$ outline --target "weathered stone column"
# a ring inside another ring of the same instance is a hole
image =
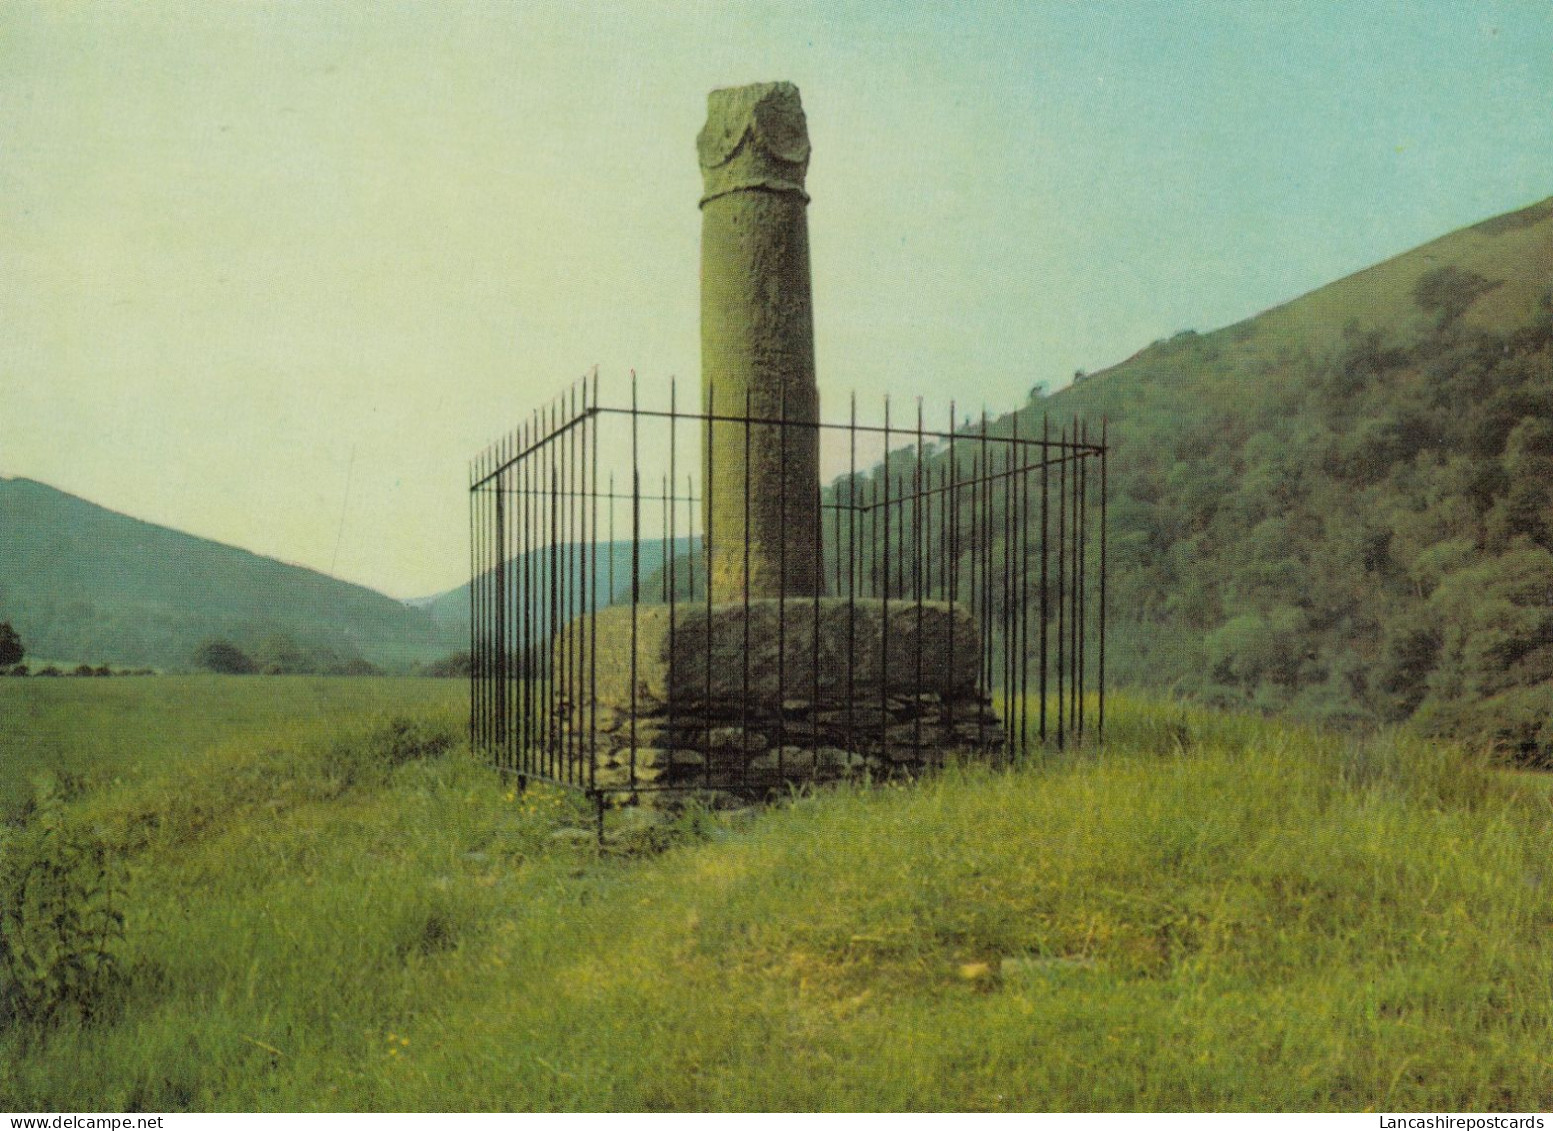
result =
[[[710,92],[707,121],[697,140],[704,182],[701,277],[703,407],[710,403],[717,415],[743,415],[747,404],[752,417],[797,422],[799,427],[753,426],[729,423],[712,424],[703,517],[708,533],[708,570],[714,601],[816,594],[822,584],[816,551],[818,536],[818,397],[815,377],[812,304],[804,181],[810,150],[798,89],[790,83],[765,83]]]
[[[710,424],[703,508],[709,556],[710,600],[622,604],[577,617],[558,631],[551,646],[554,667],[587,656],[587,684],[549,706],[558,717],[544,740],[579,752],[588,788],[636,793],[649,805],[678,789],[703,789],[743,798],[763,796],[785,782],[820,780],[863,772],[882,777],[940,766],[951,751],[997,752],[1007,737],[980,682],[984,649],[971,607],[942,600],[825,596],[817,548],[820,534],[818,412],[804,181],[810,149],[798,91],[789,83],[772,83],[713,91],[698,147],[703,178],[702,295],[703,402],[726,420]]]

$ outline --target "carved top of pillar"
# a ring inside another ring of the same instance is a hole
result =
[[[798,89],[792,83],[776,82],[713,90],[708,97],[708,119],[696,141],[704,182],[702,204],[732,192],[749,189],[794,194],[808,202],[803,183],[811,150]]]

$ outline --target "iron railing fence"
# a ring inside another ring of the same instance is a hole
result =
[[[1017,418],[994,432],[985,416],[930,430],[920,407],[903,426],[887,401],[877,422],[860,422],[854,397],[846,421],[808,422],[750,414],[748,403],[683,408],[673,381],[663,406],[643,407],[634,374],[626,406],[604,404],[595,372],[471,462],[471,740],[506,772],[583,789],[596,798],[669,789],[756,789],[796,777],[825,778],[902,763],[868,758],[931,728],[1002,757],[1102,736],[1105,723],[1107,432],[1076,420],[1023,436]],[[816,591],[766,603],[710,583],[705,549],[719,534],[702,501],[722,468],[707,463],[714,428],[726,456],[728,428],[743,440],[745,530],[749,530],[751,437],[776,435],[782,453],[799,432],[816,433],[828,485],[815,487],[820,522],[805,524],[818,545],[779,547],[780,556],[812,554],[822,577]],[[648,729],[639,654],[647,622],[666,637],[666,693]],[[978,708],[931,693],[940,672],[972,669]],[[743,648],[714,643],[717,610],[732,605]],[[961,610],[928,649],[923,617],[944,604]],[[911,636],[904,672],[891,670],[890,632]],[[776,737],[764,739],[750,729],[752,713],[769,716],[774,702]],[[859,652],[858,619],[885,640],[867,639]],[[909,767],[942,757],[943,740]],[[616,697],[601,696],[601,661]]]

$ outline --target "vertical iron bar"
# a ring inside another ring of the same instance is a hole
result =
[[[492,453],[490,479],[493,506],[492,527],[488,534],[488,555],[490,563],[490,580],[487,593],[489,634],[492,643],[487,702],[490,721],[488,739],[490,745],[488,755],[496,765],[500,765],[501,724],[500,713],[500,693],[503,680],[504,658],[502,654],[501,593],[501,545],[503,533],[503,512],[500,485],[500,468],[506,452],[504,439],[497,439]]]
[[[707,774],[711,772],[711,741],[712,723],[710,711],[713,700],[713,652],[712,639],[714,584],[711,556],[715,533],[712,501],[713,497],[715,462],[714,458],[715,394],[715,381],[707,384],[707,417],[705,457],[706,461],[703,494],[705,500],[703,541],[706,553],[706,600],[705,689],[704,708],[706,712],[704,743],[706,750]]]
[[[536,740],[536,766],[541,774],[549,777],[550,737],[550,717],[548,709],[552,684],[548,651],[542,647],[547,634],[548,569],[548,542],[546,537],[549,526],[547,485],[550,467],[549,430],[547,420],[549,412],[547,407],[536,411],[533,420],[536,450],[531,474],[534,518],[534,545],[531,594],[532,600],[530,655],[536,674],[541,677],[531,693],[534,732]]]
[[[528,600],[525,647],[530,676],[530,685],[527,692],[528,733],[531,750],[529,763],[536,773],[544,773],[544,735],[541,714],[542,679],[546,673],[537,653],[542,624],[542,566],[541,548],[543,536],[542,477],[545,454],[538,447],[541,432],[540,419],[537,409],[529,419],[530,454],[525,466],[527,515],[526,522],[529,539],[529,551],[524,567]]]
[[[958,460],[956,444],[956,403],[950,401],[949,416],[947,520],[945,526],[948,542],[948,552],[945,558],[946,597],[951,606],[947,637],[948,665],[952,678],[958,675],[955,642],[955,606],[958,596],[960,537]],[[945,719],[952,742],[958,740],[954,730],[955,702],[952,694],[945,706]]]
[[[973,442],[970,453],[968,542],[966,550],[969,613],[974,627],[973,636],[978,642],[978,650],[982,647],[980,640],[983,630],[980,602],[985,596],[980,587],[981,573],[980,543],[983,533],[980,526],[981,512],[980,490],[985,470],[980,461],[980,450]],[[978,696],[986,691],[981,650],[975,656],[976,667],[975,682]],[[980,718],[979,706],[975,717]]]
[[[499,728],[498,695],[500,684],[500,638],[498,628],[499,604],[497,595],[499,551],[499,532],[497,520],[500,500],[499,484],[494,477],[501,460],[500,440],[496,442],[489,458],[487,488],[491,494],[491,506],[486,533],[487,578],[485,595],[488,660],[486,671],[485,699],[487,756],[499,765],[499,752],[496,748]]]
[[[1003,501],[1003,614],[1001,618],[1003,631],[1003,740],[1003,746],[1008,753],[1013,753],[1019,705],[1014,697],[1014,601],[1014,456],[1019,438],[1019,413],[1015,412],[1010,437],[1005,447],[1006,456],[1003,462],[1003,485],[1000,491]]]
[[[493,643],[493,628],[494,614],[492,598],[494,579],[492,574],[494,510],[495,504],[493,495],[483,531],[483,556],[484,576],[482,590],[482,635],[484,659],[482,678],[483,743],[489,758],[494,735],[493,695],[496,655]],[[486,455],[486,490],[491,491],[489,477],[495,465],[494,450],[488,448]]]
[[[1069,633],[1070,695],[1070,712],[1069,716],[1070,734],[1074,741],[1078,741],[1078,675],[1079,669],[1078,642],[1079,597],[1081,580],[1079,568],[1079,502],[1078,498],[1081,458],[1078,454],[1078,421],[1075,415],[1072,427],[1072,438],[1074,461],[1070,478],[1070,521],[1072,525],[1069,550],[1071,556]]]
[[[787,474],[787,416],[786,385],[782,384],[779,395],[779,482],[781,486],[778,499],[779,513],[779,528],[784,534],[779,544],[778,599],[778,642],[777,665],[778,691],[776,699],[777,734],[777,781],[785,781],[785,714],[786,710],[785,667],[786,616],[787,606],[786,568],[786,498],[788,489]],[[814,566],[818,578],[824,577],[821,564],[817,559]],[[816,511],[816,521],[821,516]]]
[[[1087,421],[1080,427],[1084,448],[1078,468],[1080,478],[1079,495],[1078,572],[1077,577],[1079,614],[1076,620],[1078,643],[1076,648],[1078,671],[1077,685],[1078,693],[1078,712],[1077,729],[1080,739],[1084,736],[1086,717],[1085,695],[1087,667],[1088,573],[1088,475],[1089,459]]]
[[[949,468],[946,462],[940,461],[938,472],[938,489],[937,504],[939,512],[938,548],[939,572],[939,599],[948,603],[948,572],[952,570],[953,563],[948,551],[950,515],[949,496]],[[941,734],[952,697],[952,682],[953,669],[951,648],[950,677],[944,685],[951,695],[941,696],[939,723]],[[953,743],[952,726],[946,740],[933,744],[941,756],[945,746]],[[951,604],[948,610],[947,630],[952,639],[955,612]],[[931,555],[929,561],[929,579],[931,584]]]
[[[812,600],[811,678],[812,696],[810,702],[810,724],[818,724],[819,698],[820,613],[820,596],[823,586],[823,524],[818,517],[815,524],[814,547],[816,566],[816,580]],[[814,486],[816,514],[822,516],[821,506],[824,495],[817,481]],[[815,422],[802,425],[814,429],[816,452],[819,448],[821,435],[819,422]],[[814,753],[818,758],[819,742],[817,726],[810,727]],[[838,542],[835,551],[839,560],[840,547]],[[832,501],[839,503],[839,497]]]
[[[1065,425],[1060,431],[1059,446],[1059,472],[1057,534],[1057,648],[1056,657],[1057,679],[1057,742],[1059,750],[1064,747],[1066,720],[1065,679],[1066,659],[1066,627],[1065,614],[1066,600],[1065,581],[1066,551],[1067,447],[1066,440],[1067,434]]]
[[[476,748],[483,751],[485,722],[484,701],[484,650],[483,603],[485,583],[485,528],[487,520],[483,481],[484,459],[483,453],[476,457],[473,468],[476,485],[472,495],[477,509],[473,521],[473,535],[472,552],[474,560],[474,570],[471,583],[471,696],[473,705]]]
[[[505,659],[503,649],[501,553],[504,533],[504,502],[501,491],[500,470],[506,454],[505,439],[498,439],[493,449],[489,483],[492,494],[492,525],[488,533],[489,580],[487,592],[489,637],[491,642],[491,660],[487,696],[489,757],[498,767],[501,761],[502,729],[500,696],[504,678]]]
[[[542,676],[532,695],[538,771],[542,776],[550,777],[549,761],[551,716],[549,708],[552,685],[548,651],[542,648],[549,621],[549,486],[548,408],[536,420],[536,465],[533,470],[533,497],[535,546],[532,589],[533,609],[531,656],[537,673]]]
[[[484,750],[484,713],[483,709],[484,673],[483,657],[484,639],[483,633],[484,545],[485,508],[483,478],[484,463],[483,453],[475,458],[472,468],[474,483],[472,494],[474,512],[472,516],[472,548],[473,570],[471,580],[471,694],[474,740],[477,749]]]
[[[556,540],[555,561],[556,614],[551,623],[548,643],[555,690],[554,722],[556,745],[555,775],[557,780],[567,783],[570,754],[570,729],[567,716],[569,708],[568,665],[568,639],[564,633],[569,595],[568,507],[571,435],[568,428],[567,391],[563,390],[558,396],[556,406],[556,425],[554,437],[556,494],[554,499]]]
[[[634,369],[631,374],[631,441],[630,445],[632,472],[631,613],[630,648],[630,744],[628,778],[632,791],[637,788],[638,706],[638,645],[640,593],[640,507],[639,418],[638,383]]]
[[[506,451],[502,458],[502,469],[496,477],[497,499],[501,503],[499,529],[497,533],[497,599],[497,638],[501,642],[502,671],[497,698],[497,725],[500,731],[500,765],[508,766],[512,745],[512,725],[511,706],[512,680],[516,679],[516,666],[512,660],[512,594],[508,576],[512,531],[506,512],[507,483],[511,470],[508,465],[517,449],[517,437],[509,437],[502,441]]]
[[[1072,502],[1073,485],[1076,478],[1076,468],[1069,474],[1069,463],[1072,452],[1071,442],[1067,441],[1067,431],[1065,425],[1063,456],[1063,512],[1065,524],[1061,535],[1062,539],[1064,579],[1068,585],[1062,596],[1061,621],[1062,625],[1063,673],[1067,695],[1063,702],[1063,716],[1068,735],[1071,739],[1075,711],[1072,703],[1073,671],[1072,641],[1073,576],[1072,565],[1074,557],[1072,525],[1077,517]]]
[[[615,517],[616,509],[616,488],[614,471],[610,471],[609,479],[607,527],[608,545],[608,558],[607,563],[610,606],[614,606],[616,602],[617,586],[615,575],[615,562],[618,553],[616,539]]]
[[[597,714],[596,675],[597,613],[599,609],[597,559],[598,547],[597,528],[598,458],[597,428],[598,416],[598,369],[593,369],[593,385],[591,405],[585,403],[586,420],[583,431],[584,452],[591,451],[592,463],[584,466],[586,497],[583,501],[583,533],[586,549],[586,565],[583,613],[587,617],[588,633],[587,639],[586,698],[588,721],[585,746],[587,787],[594,791],[597,786]],[[588,400],[585,382],[583,399]]]
[[[580,457],[581,430],[574,426],[577,415],[577,383],[569,391],[569,409],[566,428],[566,464],[564,474],[565,531],[563,545],[567,565],[565,572],[566,595],[563,605],[563,625],[565,649],[565,700],[566,782],[576,785],[580,760],[579,687],[577,672],[581,641],[573,628],[580,609],[581,573],[577,504],[582,464]]]
[[[1106,649],[1107,583],[1108,480],[1107,475],[1109,447],[1108,440],[1108,419],[1102,417],[1100,456],[1100,519],[1098,641],[1098,667],[1097,674],[1098,698],[1096,736],[1098,741],[1104,742],[1104,735],[1106,685],[1105,671]]]
[[[506,595],[503,607],[506,617],[505,650],[507,671],[502,690],[502,711],[505,721],[509,760],[514,770],[519,763],[519,722],[517,718],[517,700],[523,674],[523,655],[517,644],[517,636],[523,625],[520,595],[517,585],[517,546],[522,539],[522,501],[516,479],[522,464],[523,441],[518,428],[512,431],[512,453],[509,468],[502,474],[511,500],[506,507],[506,541],[502,548],[502,587]]]
[[[596,570],[596,531],[589,520],[597,490],[593,474],[596,464],[594,424],[595,418],[591,405],[589,375],[585,374],[580,383],[579,466],[576,510],[579,589],[575,619],[577,650],[575,727],[577,732],[577,783],[591,793],[595,785],[596,737],[595,732],[596,712],[590,675],[598,581]]]
[[[474,739],[478,750],[483,748],[483,663],[482,604],[483,590],[485,506],[483,496],[483,453],[475,458],[472,467],[472,497],[475,509],[472,519],[472,548],[473,570],[471,580],[471,684],[472,716],[474,720]]]
[[[675,678],[677,623],[676,551],[677,531],[676,519],[677,505],[672,494],[677,487],[677,379],[671,376],[669,406],[669,465],[668,488],[665,498],[667,530],[667,561],[668,579],[666,586],[668,609],[669,653],[667,687],[667,732],[671,737],[668,745],[672,762],[675,734],[676,695],[672,693],[676,685]]]
[[[543,445],[544,428],[541,410],[535,410],[530,418],[531,450],[526,472],[529,488],[530,561],[527,565],[529,601],[528,634],[528,656],[534,683],[529,692],[530,737],[535,751],[532,760],[537,774],[545,775],[546,735],[543,697],[547,694],[547,671],[540,658],[539,643],[543,628],[545,595],[544,566],[545,527],[544,508],[545,491],[544,478],[547,453]]]
[[[570,584],[569,505],[571,463],[571,431],[568,427],[567,391],[562,391],[557,402],[557,432],[555,440],[557,493],[555,498],[557,539],[556,554],[557,571],[556,576],[557,604],[556,617],[552,624],[549,642],[556,689],[555,721],[557,745],[556,777],[563,782],[569,782],[571,730],[569,723],[570,696],[569,679],[569,640],[565,631],[570,600]]]
[[[559,643],[561,676],[561,735],[563,751],[563,780],[569,784],[575,784],[576,736],[575,713],[578,705],[573,680],[573,660],[576,647],[575,634],[570,630],[575,611],[577,580],[574,565],[576,539],[574,505],[577,464],[576,431],[572,424],[576,416],[576,383],[564,394],[561,479],[562,487],[562,597],[561,620],[556,626],[555,640]]]
[[[1050,451],[1049,414],[1043,414],[1043,424],[1041,450],[1040,563],[1039,571],[1040,591],[1039,631],[1040,639],[1039,680],[1039,737],[1044,745],[1048,733],[1047,718],[1049,627],[1049,577],[1048,572]]]
[[[516,710],[519,729],[519,763],[523,770],[530,769],[530,758],[526,752],[533,738],[528,697],[534,677],[533,657],[526,643],[533,628],[533,612],[529,607],[528,573],[533,543],[530,527],[531,500],[528,482],[533,464],[533,452],[529,451],[534,435],[526,420],[519,427],[519,446],[523,453],[517,462],[516,474],[517,492],[517,545],[519,553],[512,567],[512,585],[517,591],[517,647],[519,651],[519,670],[524,678],[516,688],[520,698]]]
[[[1030,620],[1029,595],[1030,471],[1030,455],[1034,450],[1034,445],[1026,445],[1020,452],[1020,522],[1018,540],[1020,549],[1019,566],[1020,641],[1019,645],[1020,663],[1020,696],[1022,707],[1020,737],[1021,754],[1028,753],[1030,715],[1029,706],[1029,626]]]
[[[880,713],[880,733],[879,740],[881,756],[888,759],[888,700],[890,632],[890,609],[889,605],[891,556],[890,491],[890,435],[891,429],[890,398],[886,395],[884,401],[883,441],[884,453],[881,475],[883,536],[882,541],[882,585],[881,590],[882,602],[879,705]]]
[[[565,642],[561,635],[565,617],[566,598],[565,505],[567,487],[566,438],[563,434],[565,422],[565,395],[564,390],[552,405],[553,422],[546,438],[546,446],[551,458],[552,497],[550,501],[552,534],[550,583],[553,595],[553,609],[542,644],[549,666],[551,690],[551,777],[558,781],[565,781],[565,750],[567,731],[564,720],[566,685]]]
[[[482,686],[483,744],[489,758],[493,732],[493,716],[491,700],[495,662],[495,655],[492,645],[492,586],[491,564],[495,503],[493,494],[488,504],[488,512],[482,525],[482,659]],[[486,483],[482,490],[491,491],[489,476],[495,461],[488,448],[485,458]]]
[[[473,666],[475,631],[475,620],[473,615],[474,591],[478,575],[478,562],[475,549],[475,535],[478,513],[478,495],[474,465],[472,460],[468,467],[470,485],[469,502],[470,594],[471,612],[469,637],[470,673],[469,688],[468,738],[472,748],[478,749],[476,726],[476,702],[475,693],[477,685]]]
[[[922,398],[918,396],[916,404],[916,436],[912,504],[913,546],[913,589],[916,605],[916,637],[913,652],[915,662],[914,685],[915,700],[913,707],[915,757],[920,758],[923,747],[923,735],[922,724],[923,702],[924,558],[930,539],[924,528],[923,464],[924,431]],[[926,507],[929,524],[931,519],[931,506],[927,503]]]
[[[564,664],[560,661],[559,634],[564,608],[563,516],[564,439],[561,435],[565,416],[563,391],[552,405],[552,422],[546,443],[551,456],[552,499],[550,503],[552,531],[551,563],[552,615],[543,645],[548,655],[551,675],[551,775],[554,780],[564,780],[564,733],[561,710],[564,693]]]
[[[854,703],[855,689],[855,627],[858,574],[860,563],[855,559],[861,548],[861,540],[856,529],[857,521],[856,443],[857,431],[856,394],[854,389],[850,397],[848,434],[849,440],[849,500],[852,506],[848,518],[849,541],[848,554],[848,583],[847,612],[848,616],[846,696],[846,720],[849,752],[860,752],[856,740]]]
[[[989,448],[989,433],[987,411],[983,406],[981,418],[981,438],[982,468],[986,481],[982,491],[983,515],[981,519],[983,532],[982,543],[982,636],[984,693],[990,696],[994,673],[993,662],[993,597],[991,568],[994,531],[992,506],[994,485],[992,452]]]
[[[589,578],[587,572],[586,511],[585,501],[589,460],[587,444],[587,378],[585,374],[578,384],[578,424],[573,428],[576,438],[572,510],[573,520],[573,554],[575,562],[575,596],[570,613],[570,623],[575,669],[569,675],[573,692],[569,715],[574,735],[574,782],[582,784],[585,778],[587,729],[585,725],[587,706],[584,696],[586,670],[586,639],[584,618],[588,613]]]
[[[521,775],[523,759],[521,695],[526,675],[525,669],[526,661],[521,645],[523,622],[522,595],[519,582],[523,538],[521,473],[525,461],[522,425],[513,431],[514,452],[513,463],[510,472],[512,502],[509,509],[508,553],[503,569],[506,580],[510,617],[508,629],[510,665],[509,686],[504,703],[508,716],[508,730],[512,767]]]
[[[533,663],[543,679],[535,689],[533,710],[540,754],[538,765],[541,775],[549,777],[550,725],[550,696],[552,685],[549,650],[545,645],[549,628],[549,482],[551,451],[549,444],[549,405],[536,411],[534,419],[535,445],[535,465],[532,472],[534,520],[533,609],[531,652]]]
[[[1010,726],[1010,751],[1023,755],[1024,714],[1026,707],[1023,697],[1024,674],[1026,661],[1023,649],[1023,621],[1026,603],[1023,588],[1024,537],[1022,499],[1021,490],[1024,477],[1025,451],[1019,432],[1019,414],[1016,410],[1011,419],[1010,472],[1005,504],[1012,512],[1008,522],[1010,549],[1010,576],[1007,587],[1012,604],[1008,619],[1010,630],[1007,647],[1010,653],[1008,701],[1013,704]]]
[[[485,482],[487,467],[487,454],[483,451],[477,459],[477,473],[480,477],[481,504],[477,530],[479,571],[474,602],[477,648],[473,661],[478,677],[479,735],[480,749],[485,752],[488,735],[489,714],[486,708],[486,696],[488,689],[488,666],[487,662],[488,630],[486,623],[486,600],[488,584],[488,528],[491,521],[490,504],[485,497],[488,488]]]
[[[572,528],[572,498],[576,468],[575,430],[572,425],[576,384],[561,394],[561,433],[556,444],[561,465],[561,493],[556,500],[561,509],[561,616],[554,627],[551,648],[558,653],[558,712],[556,716],[556,732],[561,740],[561,780],[572,786],[572,769],[576,756],[572,749],[576,728],[573,724],[572,655],[574,642],[569,631],[576,583],[572,568],[572,549],[575,538]]]
[[[524,774],[532,768],[532,749],[533,737],[531,699],[535,674],[533,658],[529,645],[533,617],[529,585],[530,561],[532,550],[530,472],[533,454],[529,451],[532,434],[526,421],[520,427],[520,445],[524,453],[517,467],[519,527],[519,550],[514,579],[519,595],[518,637],[522,678],[518,688],[519,744],[519,762]],[[520,784],[526,779],[520,775]]]
[[[572,653],[575,644],[569,631],[576,583],[572,568],[572,549],[576,534],[572,529],[572,495],[575,490],[576,458],[575,435],[571,425],[575,410],[576,383],[561,395],[561,435],[558,446],[561,463],[561,493],[558,497],[561,515],[561,617],[556,623],[551,643],[558,668],[558,715],[556,719],[556,732],[561,740],[561,780],[572,786],[572,769],[576,756],[573,750],[576,728],[573,724],[573,711],[576,707],[572,686]]]
[[[741,698],[740,705],[741,733],[741,755],[740,782],[747,786],[749,773],[748,766],[750,755],[748,725],[750,668],[749,663],[750,640],[751,544],[750,516],[751,509],[750,479],[752,430],[751,389],[746,385],[743,416],[743,526],[744,540],[742,602],[743,606],[742,629],[743,633]]]
[[[495,765],[500,766],[503,741],[500,698],[505,671],[505,658],[502,652],[503,633],[502,606],[501,549],[505,531],[504,518],[504,503],[501,490],[501,467],[506,455],[506,438],[497,439],[491,480],[494,508],[491,539],[492,575],[491,600],[492,635],[495,644],[490,706],[492,721],[490,757]]]
[[[501,556],[503,633],[504,678],[502,684],[501,704],[504,738],[504,765],[515,770],[517,738],[514,699],[522,662],[516,654],[516,594],[512,574],[514,558],[513,550],[516,540],[515,517],[504,500],[504,533]],[[516,432],[509,437],[509,456],[501,477],[503,497],[513,493],[516,476],[513,464],[521,450]]]

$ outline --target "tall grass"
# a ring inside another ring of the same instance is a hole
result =
[[[733,822],[683,821],[674,848],[618,813],[602,850],[584,834],[590,815],[575,796],[538,788],[520,795],[457,747],[437,748],[457,727],[456,709],[408,725],[370,722],[212,748],[195,778],[170,763],[157,779],[104,787],[76,801],[71,811],[117,845],[131,863],[124,988],[107,1020],[0,1034],[0,1106],[28,1109],[1310,1109],[1531,1108],[1553,1101],[1549,795],[1542,778],[1506,775],[1460,751],[1389,733],[1361,742],[1162,703],[1112,700],[1107,747],[1036,758],[1011,771],[959,765],[920,783],[819,790]]]

